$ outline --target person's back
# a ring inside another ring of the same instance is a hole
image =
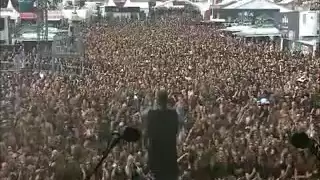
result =
[[[150,110],[148,114],[147,133],[149,144],[148,153],[149,161],[148,159],[149,166],[156,179],[157,180],[161,179],[169,180],[173,180],[177,178],[178,171],[177,158],[176,141],[176,137],[178,129],[178,116],[175,110],[168,109],[162,105],[162,108],[155,110]]]

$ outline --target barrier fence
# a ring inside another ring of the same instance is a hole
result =
[[[20,64],[22,63],[16,63],[12,61],[0,61],[0,71],[3,72],[19,72],[28,71],[28,72],[32,71],[37,72],[44,71],[48,71],[66,74],[64,73],[73,74],[79,74],[79,75],[85,72],[88,73],[88,72],[92,72],[92,69],[83,66],[79,64],[73,64],[75,65],[70,64],[66,64],[58,60],[52,60],[52,62],[39,62]]]

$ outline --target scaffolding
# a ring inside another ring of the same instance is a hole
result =
[[[317,56],[320,57],[320,10],[318,10],[318,37],[317,52]]]
[[[37,0],[37,10],[36,8],[37,14],[37,22],[36,20],[37,26],[37,49],[39,53],[39,50],[41,54],[46,53],[50,49],[47,47],[40,46],[40,42],[44,42],[44,44],[48,44],[48,0]],[[45,49],[40,49],[43,47]]]
[[[52,71],[63,73],[72,74],[83,74],[85,67],[85,61],[84,63],[85,56],[85,52],[84,41],[81,35],[81,27],[80,22],[77,16],[76,12],[74,12],[73,16],[69,23],[69,33],[61,33],[54,36],[52,44]]]
[[[66,34],[60,34],[55,36],[53,41],[52,48],[52,71],[57,72],[59,72],[65,74],[83,74],[84,70],[84,63],[85,55],[84,44],[83,39],[79,36],[70,36]]]

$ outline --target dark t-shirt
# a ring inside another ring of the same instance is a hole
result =
[[[272,172],[270,171],[269,170],[264,164],[258,164],[257,162],[256,167],[257,172],[259,172],[261,178],[266,179],[269,177]]]
[[[81,179],[82,173],[81,174],[81,169],[79,163],[75,162],[77,161],[72,161],[68,163],[67,163],[66,167],[65,167],[63,172],[62,175],[63,179],[62,177],[61,180],[74,180]]]
[[[211,172],[211,177],[215,178],[219,178],[224,177],[228,174],[228,169],[227,165],[226,165],[223,163],[217,163],[212,167]]]
[[[178,173],[177,157],[176,140],[176,136],[178,132],[178,116],[176,110],[165,109],[167,110],[150,110],[148,114],[147,127],[147,134],[149,142],[148,153],[149,158],[148,160],[149,166],[151,170],[154,174],[166,174],[164,175],[170,174],[174,175]]]

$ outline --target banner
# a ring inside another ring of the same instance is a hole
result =
[[[34,4],[35,0],[19,0],[19,12],[33,12],[34,6]]]
[[[36,20],[37,19],[37,15],[35,13],[29,12],[23,12],[25,13],[20,13],[20,19],[23,20]]]

